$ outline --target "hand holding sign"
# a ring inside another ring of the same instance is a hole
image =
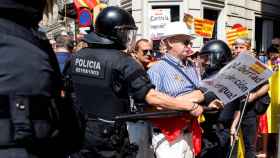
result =
[[[200,86],[205,88],[209,91],[214,92],[216,96],[220,99],[226,104],[245,94],[249,92],[253,89],[267,80],[271,76],[273,72],[265,65],[258,60],[247,53],[242,53],[219,71],[213,78],[201,81],[201,85]]]

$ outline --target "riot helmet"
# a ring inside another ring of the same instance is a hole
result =
[[[116,46],[120,49],[129,49],[134,47],[137,28],[135,24],[135,22],[131,14],[124,10],[118,7],[113,6],[109,7],[108,7],[101,11],[97,17],[95,25],[95,33],[100,36],[108,39],[113,41]]]
[[[204,65],[205,71],[207,72],[211,71],[215,71],[219,70],[224,66],[230,61],[232,60],[232,54],[230,49],[228,45],[224,42],[220,40],[210,40],[212,41],[208,41],[202,48],[199,53],[200,58],[207,58],[207,64]]]

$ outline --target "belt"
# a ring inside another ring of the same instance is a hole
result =
[[[28,97],[30,105],[29,106],[30,114],[30,118],[32,119],[36,119],[40,120],[41,119],[45,120],[45,119],[49,118],[50,112],[50,107],[52,103],[50,97],[40,96],[32,96]],[[10,111],[9,96],[5,95],[0,95],[0,118],[4,119],[9,118],[10,118]]]

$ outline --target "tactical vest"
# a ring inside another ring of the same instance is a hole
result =
[[[93,49],[87,48],[82,50],[74,55],[71,61],[71,74],[72,80],[77,102],[83,109],[87,113],[89,117],[98,117],[111,120],[114,116],[123,113],[127,113],[129,107],[128,102],[129,102],[128,93],[128,82],[125,81],[124,76],[122,76],[122,67],[126,63],[122,63],[122,59],[126,57],[117,50],[111,49]]]
[[[76,113],[73,108],[70,100],[65,101],[60,95],[62,84],[61,76],[56,58],[51,46],[43,34],[34,30],[26,28],[9,20],[0,18],[1,52],[2,57],[0,62],[2,67],[0,81],[1,86],[0,95],[0,125],[1,129],[0,140],[0,150],[6,148],[16,148],[14,147],[26,148],[34,154],[46,157],[53,157],[54,154],[58,155],[60,154],[64,155],[78,148],[76,144],[80,144],[82,132],[77,122]],[[12,65],[7,67],[3,67],[7,62]],[[81,134],[77,134],[78,129]]]

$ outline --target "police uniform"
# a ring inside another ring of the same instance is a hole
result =
[[[116,49],[111,49],[94,46],[96,48],[85,48],[73,55],[70,65],[67,65],[65,72],[71,77],[76,98],[76,103],[85,111],[87,118],[85,140],[83,149],[79,152],[80,156],[85,157],[125,157],[130,154],[124,150],[129,149],[129,146],[124,146],[127,138],[126,127],[122,128],[125,125],[114,122],[114,116],[128,113],[129,109],[129,94],[137,101],[143,101],[148,92],[153,86],[147,77],[146,73],[136,61],[128,55],[123,53]]]
[[[205,113],[204,112],[205,121],[201,123],[201,126],[203,130],[202,141],[202,149],[200,157],[203,158],[210,158],[214,156],[218,158],[226,158],[230,147],[230,132],[229,130],[234,116],[234,112],[239,110],[239,104],[240,104],[238,99],[236,99],[236,100],[224,106],[224,108],[220,111]],[[218,73],[218,70],[212,69],[207,69],[202,76],[203,79],[208,78],[210,78],[217,73]],[[213,100],[217,97],[209,92],[206,96],[206,100],[205,101],[207,106],[212,100]]]
[[[28,18],[27,23],[21,23],[21,20],[14,22],[21,11],[22,7],[21,2],[13,0],[14,1],[0,1],[1,12],[0,19],[0,69],[1,67],[0,76],[0,152],[0,157],[11,158],[48,158],[46,157],[60,158],[66,156],[68,151],[67,144],[72,145],[70,141],[64,144],[63,140],[67,140],[62,137],[59,120],[61,120],[56,113],[58,109],[56,104],[60,95],[60,91],[62,87],[62,81],[55,55],[46,37],[37,31],[36,27],[32,27]],[[11,12],[16,12],[14,17],[9,17]],[[5,14],[1,14],[6,10],[12,11]],[[19,9],[16,11],[8,7]],[[41,2],[36,0],[35,4]],[[60,107],[65,109],[65,106]],[[63,116],[68,115],[66,110],[66,114]]]
[[[215,157],[222,158],[226,157],[229,150],[230,144],[230,136],[229,131],[233,118],[235,111],[239,110],[239,101],[237,98],[236,100],[224,106],[224,107],[221,111],[205,113],[205,122],[202,123],[201,126],[203,130],[202,141],[202,149],[200,157],[203,158],[208,158]],[[203,79],[212,77],[225,65],[232,59],[231,54],[230,48],[223,41],[217,40],[211,40],[204,45],[199,53],[200,57],[201,56],[207,55],[210,64],[205,68],[205,72],[201,75]],[[211,101],[217,98],[212,92],[206,92],[202,87],[202,91],[205,91],[205,105],[209,105]]]

